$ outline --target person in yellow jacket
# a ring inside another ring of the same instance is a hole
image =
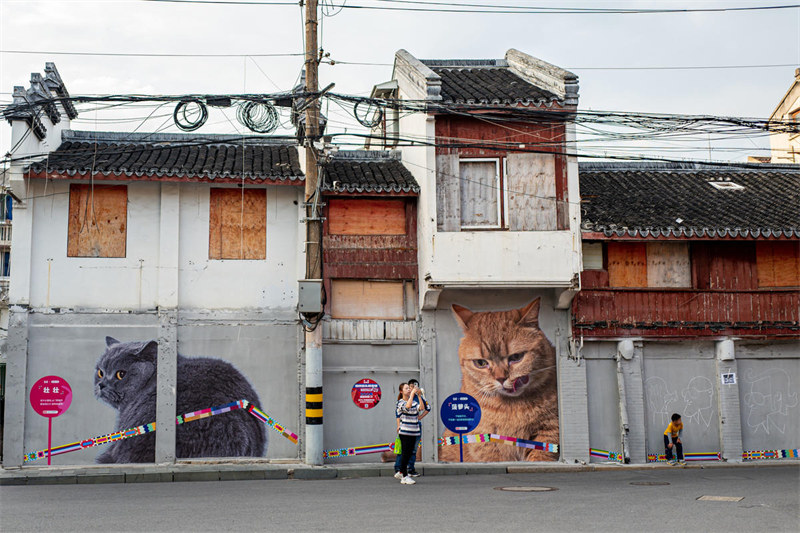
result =
[[[673,465],[679,463],[685,466],[682,443],[680,436],[683,429],[683,426],[680,414],[674,413],[671,417],[671,421],[664,432],[664,439],[666,458],[669,463]],[[673,460],[673,446],[675,449],[677,458]]]

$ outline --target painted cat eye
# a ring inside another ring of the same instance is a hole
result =
[[[97,371],[97,375],[99,378],[103,378],[104,375],[102,370],[98,369]]]
[[[473,364],[478,368],[485,368],[489,366],[489,362],[487,360],[483,359],[475,359],[477,360],[473,360]]]
[[[509,362],[513,363],[518,362],[524,358],[525,353],[523,351],[522,353],[518,353],[510,355],[509,358]]]
[[[121,370],[120,370],[116,372],[116,376],[119,380],[123,379],[126,373],[125,371]]]

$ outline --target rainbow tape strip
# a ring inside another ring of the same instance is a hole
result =
[[[777,459],[786,458],[800,458],[800,449],[786,449],[782,450],[771,450],[749,451],[744,451],[742,455],[743,460]]]
[[[684,460],[688,462],[693,461],[721,461],[721,452],[690,452],[688,453],[684,453]],[[653,453],[647,455],[647,462],[666,462],[667,460],[665,454],[651,454]]]
[[[386,443],[356,447],[333,449],[323,451],[323,458],[331,458],[352,456],[376,453],[381,453],[387,451],[394,451],[394,442]],[[420,441],[419,445],[420,449],[422,445]]]
[[[493,442],[525,448],[534,449],[557,453],[558,451],[558,444],[553,444],[494,434],[471,434],[462,436],[463,444]],[[439,439],[439,446],[455,445],[459,444],[459,436],[452,436],[450,437],[443,437]]]
[[[271,427],[295,444],[299,441],[297,435],[287,430],[275,420],[246,400],[242,400],[223,405],[180,415],[176,417],[176,425],[179,425],[244,408],[253,416]],[[153,422],[136,427],[51,448],[50,455],[54,456],[110,443],[156,431],[156,423]],[[23,456],[23,462],[28,462],[47,457],[47,449],[28,453]]]
[[[274,419],[262,411],[257,406],[248,403],[249,405],[247,409],[249,413],[266,424],[273,429],[293,443],[298,444],[298,436],[294,433],[288,430]]]
[[[622,453],[611,452],[603,450],[595,449],[590,448],[590,456],[595,457],[607,459],[613,461],[623,462],[624,458]]]

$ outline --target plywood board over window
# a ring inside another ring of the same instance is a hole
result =
[[[386,200],[366,199],[330,199],[328,207],[329,234],[348,235],[401,235],[406,234],[406,202],[401,199]]]
[[[622,243],[608,242],[607,249],[609,283],[610,287],[647,287],[647,249],[645,243]]]
[[[209,243],[209,259],[233,259],[262,260],[266,258],[266,189],[212,188],[210,192]]]
[[[405,308],[404,281],[333,280],[331,284],[331,316],[335,319],[376,319],[401,320],[405,318]]]
[[[689,256],[689,243],[647,243],[646,253],[647,257],[647,287],[691,287],[691,268]]]
[[[67,257],[126,257],[127,217],[127,186],[116,185],[70,184]]]
[[[459,164],[460,182],[460,204],[461,224],[462,228],[494,228],[500,226],[500,198],[499,165],[498,160],[460,160]]]
[[[758,287],[793,287],[800,286],[800,242],[796,241],[784,242],[762,242],[756,243],[756,256],[758,275]]]
[[[551,154],[537,154],[520,153],[509,154],[506,163],[508,207],[509,217],[509,229],[513,231],[535,231],[556,230],[556,216],[557,212],[556,199],[555,156]]]

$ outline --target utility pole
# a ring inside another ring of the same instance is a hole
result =
[[[316,94],[318,90],[318,74],[319,56],[317,38],[318,20],[318,0],[306,0],[305,9],[305,59],[307,104],[305,126],[305,192],[306,214],[306,280],[322,280],[322,232],[320,212],[321,201],[318,189],[319,169],[314,144],[319,134],[319,99]],[[306,405],[305,460],[307,464],[322,465],[323,447],[322,341],[322,328],[319,320],[314,320],[309,328],[306,323],[305,343]]]

